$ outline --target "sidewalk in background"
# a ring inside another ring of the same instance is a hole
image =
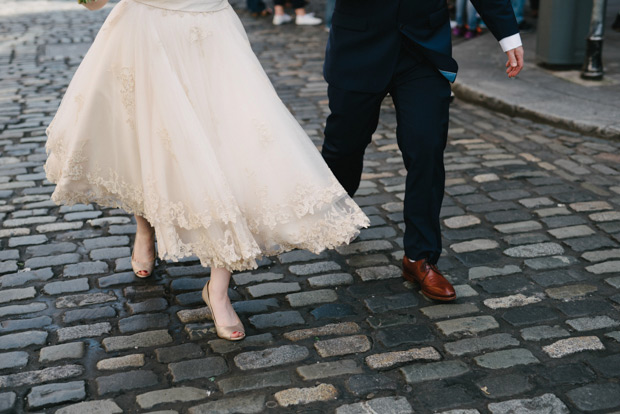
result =
[[[453,89],[458,98],[479,104],[515,116],[519,116],[574,130],[582,133],[620,140],[620,33],[611,30],[611,23],[620,6],[620,1],[611,1],[608,5],[603,53],[605,72],[604,80],[600,82],[581,80],[579,69],[567,71],[553,71],[539,66],[536,61],[536,32],[522,34],[525,51],[526,64],[521,74],[514,80],[508,79],[503,70],[506,60],[495,38],[489,33],[475,39],[455,45],[454,56],[460,67],[458,77]]]

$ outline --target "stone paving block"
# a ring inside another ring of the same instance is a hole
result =
[[[76,339],[84,338],[97,337],[106,334],[110,333],[111,329],[111,325],[107,322],[98,323],[89,325],[83,325],[61,328],[57,330],[57,334],[59,342],[63,342]]]
[[[263,334],[246,336],[243,341],[234,341],[236,342],[220,339],[210,340],[208,343],[214,353],[220,354],[224,354],[237,351],[246,348],[255,348],[272,346],[275,342],[272,333],[265,333]]]
[[[580,257],[590,262],[598,262],[605,261],[611,259],[620,259],[620,249],[611,249],[607,250],[590,251],[586,252]]]
[[[461,316],[473,313],[477,313],[479,311],[478,307],[474,304],[468,303],[462,303],[460,304],[448,304],[436,305],[425,307],[420,309],[420,312],[426,316],[431,319],[442,319],[454,317]]]
[[[220,357],[210,357],[206,358],[183,361],[169,364],[169,369],[173,379],[173,382],[179,382],[193,379],[214,377],[223,374],[229,370],[227,365],[224,359]]]
[[[149,370],[136,370],[134,371],[129,371],[106,376],[102,376],[95,379],[98,394],[103,395],[112,393],[128,391],[136,389],[151,387],[158,383],[157,375],[153,372]]]
[[[415,296],[408,293],[386,296],[376,296],[369,298],[363,300],[369,310],[374,313],[380,313],[390,311],[394,311],[402,309],[406,309],[417,306],[419,302]]]
[[[269,281],[279,280],[284,278],[284,275],[280,273],[269,273],[260,273],[256,274],[248,273],[233,274],[232,277],[235,284],[239,286],[248,284],[253,283],[257,283]]]
[[[102,342],[106,352],[110,352],[137,348],[160,346],[169,343],[173,341],[172,337],[169,335],[167,330],[158,330],[156,331],[143,332],[127,336],[119,336],[104,338]]]
[[[484,351],[495,350],[520,345],[519,341],[507,333],[501,333],[499,334],[494,334],[484,337],[468,338],[452,342],[445,343],[444,347],[449,354],[457,356],[479,353]]]
[[[579,261],[575,258],[570,256],[551,256],[542,258],[528,259],[523,262],[528,267],[535,270],[543,270],[559,268],[564,267],[571,266],[577,263]]]
[[[504,254],[511,257],[520,258],[529,258],[546,256],[559,255],[564,253],[564,249],[560,245],[556,243],[536,243],[538,244],[523,245],[516,247],[511,248],[504,250]]]
[[[110,292],[111,293],[101,293],[83,294],[71,295],[58,298],[55,303],[56,308],[60,309],[63,308],[69,308],[85,306],[104,303],[108,302],[117,301],[118,299],[114,293]]]
[[[4,393],[0,393],[0,413],[11,412],[13,411],[17,398],[16,394],[13,392],[2,392]]]
[[[102,370],[116,370],[131,367],[142,367],[145,363],[144,354],[132,354],[119,357],[113,358],[104,359],[97,362],[97,369]]]
[[[129,302],[126,303],[126,306],[131,314],[136,314],[152,312],[160,311],[165,310],[168,306],[168,301],[164,298],[151,298],[137,303]],[[181,311],[176,314],[178,315]],[[185,323],[182,319],[181,321]]]
[[[455,377],[462,375],[470,371],[469,367],[463,361],[442,361],[423,364],[413,364],[400,368],[401,373],[404,375],[406,381],[410,384],[414,384],[422,382]]]
[[[620,268],[620,260],[614,260],[600,263],[586,267],[586,270],[591,273],[597,274],[613,273],[617,273]]]
[[[359,396],[377,392],[383,390],[397,390],[397,383],[394,379],[382,374],[372,374],[370,375],[352,375],[346,382],[346,388],[352,393]]]
[[[493,298],[487,299],[483,301],[484,305],[492,309],[510,308],[524,306],[540,302],[543,301],[541,297],[535,295],[531,296],[526,296],[522,294],[517,294],[498,298]]]
[[[578,202],[569,204],[570,208],[577,212],[588,212],[606,210],[611,210],[612,206],[605,201],[590,201],[586,202]]]
[[[481,279],[494,276],[510,275],[511,274],[520,273],[522,269],[515,265],[507,265],[500,268],[495,268],[483,266],[470,268],[468,276],[470,280]]]
[[[34,298],[36,295],[36,289],[33,287],[29,287],[27,288],[13,289],[9,289],[0,291],[0,303],[7,303],[21,300]]]
[[[355,335],[351,336],[318,341],[313,344],[318,353],[322,358],[326,358],[334,356],[338,356],[356,353],[364,353],[371,349],[371,343],[368,337],[364,335]]]
[[[308,278],[309,285],[313,288],[321,288],[328,287],[345,285],[349,285],[353,283],[353,276],[347,273],[335,273],[326,275],[314,276]]]
[[[321,289],[289,294],[285,296],[286,299],[292,307],[301,307],[310,305],[314,304],[334,302],[338,300],[338,296],[336,292],[331,289]]]
[[[453,228],[454,229],[470,227],[481,223],[480,219],[474,216],[470,215],[464,215],[462,216],[454,216],[444,220],[444,224],[449,228]]]
[[[620,211],[609,211],[605,212],[595,213],[589,215],[589,217],[592,221],[597,222],[620,221]]]
[[[484,239],[476,239],[468,241],[465,242],[457,243],[450,245],[450,249],[451,249],[456,253],[464,253],[485,250],[491,250],[499,247],[499,243],[494,240]]]
[[[167,328],[169,321],[169,316],[161,313],[157,313],[153,314],[144,314],[136,315],[121,319],[118,323],[118,326],[121,333],[125,333],[148,330],[148,329]]]
[[[273,282],[269,283],[265,283],[251,286],[247,288],[248,293],[254,298],[272,295],[287,293],[296,292],[301,290],[301,286],[296,282],[291,283],[277,282]]]
[[[508,374],[496,376],[490,375],[476,382],[476,384],[485,397],[495,399],[508,397],[520,394],[526,393],[534,388],[534,386],[527,376],[519,374]]]
[[[441,321],[434,324],[438,327],[444,335],[463,334],[474,334],[498,328],[499,326],[498,322],[490,315],[483,315],[481,316],[467,317],[451,320]]]
[[[12,352],[0,353],[0,370],[10,368],[17,368],[25,366],[28,364],[28,353],[21,351]]]
[[[89,290],[89,286],[88,279],[84,278],[79,279],[75,279],[70,281],[53,282],[46,284],[43,288],[43,292],[49,295],[57,295],[61,294],[72,293]]]
[[[243,391],[243,392],[266,388],[279,387],[286,387],[292,384],[291,374],[287,371],[269,371],[250,375],[246,374],[227,378],[217,381],[220,390],[225,394]]]
[[[353,322],[345,322],[343,323],[330,324],[314,328],[304,329],[284,333],[283,336],[290,341],[297,341],[309,338],[331,335],[347,335],[357,333],[361,330],[358,324]]]
[[[559,358],[579,352],[590,350],[601,350],[605,348],[599,338],[595,336],[588,336],[586,337],[575,337],[559,340],[554,343],[541,348],[552,358]]]
[[[0,307],[0,317],[12,315],[19,315],[38,312],[47,309],[47,304],[42,302],[33,302],[23,305],[12,305],[8,306]]]
[[[616,354],[608,356],[599,358],[592,360],[587,361],[595,370],[599,372],[604,376],[611,379],[620,377],[620,354]]]
[[[362,367],[357,364],[354,360],[345,360],[340,360],[331,362],[317,363],[311,365],[299,366],[296,370],[299,376],[305,381],[328,378],[338,376],[360,374],[362,373]]]
[[[25,348],[31,345],[41,345],[45,343],[48,337],[48,333],[44,331],[26,331],[28,332],[23,332],[11,334],[0,336],[0,350],[10,349],[17,348]]]
[[[301,361],[305,359],[309,356],[309,352],[306,347],[294,345],[284,345],[279,347],[241,353],[234,357],[234,361],[238,368],[244,370],[268,368],[292,363]]]
[[[599,316],[587,317],[575,319],[567,320],[566,323],[574,329],[580,332],[592,330],[604,329],[612,327],[620,326],[620,322],[607,316]]]
[[[50,267],[31,271],[27,271],[11,274],[0,276],[0,284],[3,289],[10,287],[21,286],[30,282],[35,281],[44,281],[48,280],[54,276]]]
[[[52,324],[52,319],[47,316],[40,316],[40,317],[20,319],[7,320],[3,320],[0,324],[0,333],[7,333],[15,331],[32,329],[41,328]]]
[[[64,359],[76,359],[81,358],[84,354],[84,342],[74,342],[65,344],[45,347],[41,349],[39,357],[39,361],[44,363],[56,361]]]
[[[280,254],[278,257],[281,263],[285,264],[297,262],[304,262],[313,260],[324,259],[328,258],[327,252],[322,252],[321,254],[317,255],[308,251],[302,250],[296,250],[294,251],[288,252]]]
[[[26,260],[24,266],[32,269],[41,268],[51,266],[56,266],[77,263],[80,261],[80,255],[76,253],[67,253],[53,256],[39,257],[34,257]]]
[[[566,394],[569,400],[580,410],[584,412],[588,412],[606,409],[610,409],[620,407],[620,399],[616,397],[620,394],[620,385],[616,383],[604,383],[600,384],[592,384],[570,390]]]
[[[69,253],[74,252],[77,248],[77,244],[66,242],[61,243],[52,243],[43,245],[29,246],[26,250],[26,256],[46,256],[55,255],[63,253]]]
[[[188,414],[230,414],[235,413],[252,414],[256,414],[264,412],[266,396],[258,394],[253,394],[249,395],[226,399],[220,399],[189,408]]]
[[[0,376],[0,388],[16,388],[27,385],[32,385],[70,378],[77,377],[84,373],[84,367],[80,365],[62,365],[64,366],[59,366],[47,368],[41,370],[22,372]]]
[[[525,328],[521,330],[521,335],[524,340],[535,341],[541,341],[547,339],[551,339],[565,337],[570,335],[568,331],[564,329],[559,326],[551,326],[543,325],[533,327]]]
[[[175,362],[186,359],[191,359],[201,357],[205,354],[204,353],[199,345],[192,343],[183,344],[164,348],[155,349],[155,352],[158,362],[165,363]]]
[[[370,355],[365,358],[366,364],[372,369],[388,369],[403,363],[421,360],[435,361],[441,359],[441,355],[432,347],[426,347],[422,348],[414,348],[404,351],[389,352],[387,353]]]
[[[373,267],[361,268],[356,270],[357,275],[361,278],[364,282],[376,280],[382,280],[401,277],[402,271],[399,267],[392,265],[386,266],[377,266]]]
[[[113,307],[109,306],[102,306],[104,307],[92,308],[84,308],[73,310],[66,311],[63,316],[63,321],[66,323],[72,323],[80,321],[89,321],[106,318],[114,318],[116,315],[116,311]]]
[[[541,229],[542,229],[542,225],[536,221],[530,220],[528,221],[516,222],[512,223],[500,224],[494,226],[495,229],[500,232],[505,234],[509,234],[527,232],[535,231]]]
[[[577,237],[587,236],[595,233],[596,232],[589,227],[584,225],[580,225],[574,226],[565,227],[549,230],[548,231],[550,234],[559,239],[564,239],[568,238]]]
[[[32,388],[27,396],[28,406],[31,408],[38,408],[61,403],[81,401],[86,398],[85,381],[73,381],[70,382],[37,386]]]
[[[597,287],[596,286],[581,284],[583,285],[572,285],[546,289],[545,292],[550,298],[558,300],[570,300],[582,297],[597,291]]]
[[[238,301],[233,303],[233,307],[238,314],[250,314],[263,313],[273,311],[279,309],[279,301],[275,298],[269,298],[267,299],[258,299],[252,300]]]
[[[512,367],[518,365],[525,365],[538,363],[540,362],[529,350],[522,348],[515,348],[513,349],[496,351],[487,353],[483,355],[475,357],[474,359],[479,366],[491,369],[500,369]]]
[[[391,397],[376,398],[358,403],[343,405],[337,408],[335,412],[337,414],[366,414],[370,413],[393,414],[410,414],[414,413],[412,406],[405,397],[401,396]]]
[[[162,404],[181,403],[200,400],[209,397],[212,392],[193,387],[175,387],[167,389],[152,391],[146,393],[140,394],[136,396],[136,403],[143,409],[149,409]]]
[[[295,325],[305,324],[305,321],[302,316],[298,311],[282,311],[268,314],[255,315],[248,318],[249,322],[258,329],[264,329],[276,327],[285,327]]]
[[[570,412],[566,405],[556,396],[550,393],[529,399],[517,399],[488,404],[489,411],[493,414],[510,414],[514,413],[531,414],[543,413],[556,414],[569,414]]]
[[[96,261],[94,262],[86,262],[67,265],[64,268],[63,272],[63,276],[68,277],[73,277],[90,275],[95,274],[100,274],[108,272],[109,269],[107,263],[100,261]]]
[[[279,391],[274,394],[274,397],[280,406],[287,407],[297,405],[303,405],[315,402],[335,400],[339,394],[336,388],[330,384],[320,384],[315,387],[305,388],[293,388]]]
[[[288,268],[290,272],[296,275],[307,275],[319,273],[324,273],[337,270],[341,270],[341,266],[335,262],[328,261],[326,262],[317,262],[299,265],[293,265]]]

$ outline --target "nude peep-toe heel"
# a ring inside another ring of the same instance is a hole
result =
[[[147,262],[143,262],[134,260],[132,252],[131,261],[131,265],[134,273],[137,277],[141,278],[145,278],[150,277],[155,267],[156,259],[152,261]],[[140,274],[140,272],[144,272],[144,274]]]
[[[209,309],[211,313],[218,337],[226,340],[233,341],[237,341],[245,338],[245,333],[243,324],[240,322],[237,324],[229,326],[221,326],[217,324],[213,311],[210,305],[209,295],[208,290],[209,280],[203,289],[202,293],[202,297],[204,301]],[[232,333],[239,332],[243,334],[238,337],[232,337]]]
[[[138,261],[134,260],[134,255],[132,251],[131,260],[131,265],[134,273],[137,277],[141,278],[145,278],[150,277],[152,273],[156,264],[157,255],[155,252],[155,258],[151,261]],[[153,242],[154,253],[156,250],[154,240]],[[140,272],[144,272],[144,274],[140,274]]]

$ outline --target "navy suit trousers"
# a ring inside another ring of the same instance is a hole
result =
[[[343,90],[330,85],[328,89],[330,114],[327,120],[322,153],[325,161],[351,197],[359,187],[363,166],[364,153],[378,124],[381,103],[388,93],[392,97],[397,116],[397,140],[407,171],[404,207],[404,218],[406,226],[404,241],[405,254],[412,260],[426,258],[432,263],[436,263],[441,253],[441,239],[439,217],[444,192],[445,178],[443,155],[447,140],[449,116],[450,84],[423,55],[412,49],[402,47],[395,70],[388,87],[379,93],[368,93]]]

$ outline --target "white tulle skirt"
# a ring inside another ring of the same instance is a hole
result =
[[[193,4],[222,3],[215,11],[182,10],[174,7],[189,0],[122,0],[112,10],[71,82],[54,119],[48,129],[46,174],[49,180],[57,185],[52,197],[55,202],[66,204],[94,202],[104,206],[118,207],[146,218],[155,227],[159,258],[175,260],[187,256],[197,256],[203,265],[239,270],[254,268],[258,258],[297,248],[317,252],[349,242],[368,222],[367,217],[348,196],[328,169],[314,145],[280,100],[251,49],[243,27],[232,8],[223,0],[188,1]]]

